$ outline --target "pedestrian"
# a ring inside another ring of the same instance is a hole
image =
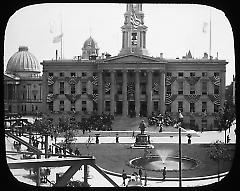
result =
[[[163,176],[163,180],[165,180],[166,176],[166,167],[164,167],[163,170],[162,174]]]
[[[44,147],[44,142],[43,137],[42,135],[41,142],[41,148],[43,151]]]
[[[116,137],[116,143],[119,143],[119,137],[117,132]]]
[[[133,129],[132,136],[134,139],[135,135],[134,136],[135,133]]]
[[[127,175],[125,171],[123,170],[122,174],[123,182],[124,187],[126,185],[125,182],[126,178],[127,180]]]
[[[59,150],[58,152],[58,148],[59,147],[55,146],[55,154],[58,154]]]
[[[69,152],[71,156],[73,151],[71,147],[70,146],[69,151]]]
[[[141,182],[142,174],[142,168],[140,167],[139,172],[140,180]]]
[[[77,147],[74,152],[75,155],[78,156],[80,155],[80,153]]]
[[[145,182],[144,186],[147,186],[147,173],[145,169]]]
[[[227,143],[229,143],[231,139],[230,138],[228,134],[227,136]]]
[[[201,128],[201,134],[204,130],[204,127]]]
[[[51,134],[50,137],[51,137],[51,141],[53,141],[53,134]]]

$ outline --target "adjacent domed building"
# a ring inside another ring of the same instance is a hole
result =
[[[40,74],[41,72],[40,64],[36,58],[32,53],[28,51],[28,47],[24,46],[20,46],[17,52],[12,55],[7,63],[6,72],[4,75],[4,96],[5,110],[6,112],[15,113],[30,114],[41,111],[42,95],[42,78]]]
[[[39,62],[38,61],[34,55],[28,51],[28,47],[24,46],[20,46],[18,52],[12,55],[8,62],[7,66],[6,73],[12,74],[22,77],[20,76],[25,77],[30,76],[39,75],[41,71]]]

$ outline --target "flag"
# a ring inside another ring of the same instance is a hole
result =
[[[53,43],[57,43],[61,41],[63,36],[63,33],[62,33],[59,35],[54,37],[53,39]]]
[[[153,89],[155,91],[159,91],[158,87],[158,83],[156,82],[154,82],[152,90]]]
[[[204,22],[203,25],[202,32],[205,33],[207,32],[208,23],[206,22]]]
[[[131,23],[135,30],[141,23],[141,20],[137,18],[134,9],[131,14],[131,18],[130,19]]]
[[[134,94],[135,92],[135,87],[134,82],[129,82],[127,85],[127,94]]]
[[[106,82],[105,87],[105,92],[106,92],[110,91],[111,87],[111,83],[110,82]]]

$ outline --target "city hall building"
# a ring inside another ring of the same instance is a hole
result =
[[[122,48],[117,56],[103,55],[99,55],[99,48],[95,40],[91,37],[84,42],[82,50],[82,55],[75,59],[70,60],[64,59],[48,60],[44,60],[40,63],[43,67],[42,84],[42,111],[57,117],[64,113],[74,113],[79,119],[86,118],[95,113],[110,113],[115,116],[137,117],[142,116],[150,116],[153,112],[162,114],[169,113],[172,117],[176,118],[179,110],[184,114],[184,125],[193,127],[197,125],[199,129],[203,127],[210,130],[216,128],[217,121],[216,118],[218,110],[223,106],[225,98],[225,83],[226,61],[215,58],[211,58],[205,53],[202,59],[194,59],[189,51],[186,55],[179,59],[165,59],[163,54],[159,52],[159,57],[153,57],[148,55],[146,44],[147,27],[144,22],[144,15],[141,4],[127,4],[124,16],[124,23],[121,28],[122,32]]]

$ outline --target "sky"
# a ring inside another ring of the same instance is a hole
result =
[[[100,49],[100,54],[107,52],[114,56],[118,55],[122,45],[122,36],[121,27],[124,23],[124,14],[126,11],[126,4],[111,3],[99,4],[75,4],[71,3],[67,4],[45,3],[47,4],[37,4],[25,7],[18,10],[10,17],[5,30],[4,51],[4,72],[8,61],[13,54],[18,51],[18,46],[28,46],[29,50],[37,59],[40,63],[44,60],[50,60],[55,58],[56,49],[60,50],[60,43],[53,43],[53,38],[61,33],[61,24],[62,22],[63,42],[63,53],[64,59],[72,59],[76,56],[82,54],[82,48],[85,41],[91,36],[97,43]],[[230,84],[235,74],[234,40],[231,26],[223,11],[208,6],[193,4],[143,4],[144,20],[145,24],[148,28],[146,35],[146,46],[150,56],[159,56],[162,52],[165,59],[180,57],[181,58],[190,50],[194,58],[202,58],[205,51],[209,54],[210,40],[210,14],[211,16],[211,51],[213,58],[217,57],[228,62],[226,69],[226,85]]]

